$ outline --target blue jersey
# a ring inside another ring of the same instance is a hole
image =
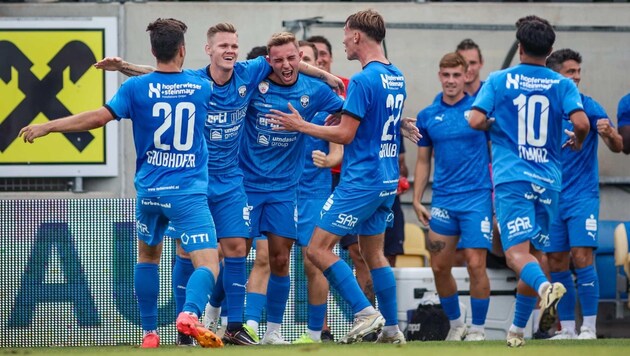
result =
[[[395,190],[398,184],[399,172],[398,154],[399,148],[400,121],[404,102],[406,98],[406,89],[404,75],[392,64],[385,64],[375,61],[367,64],[362,71],[356,74],[351,78],[346,99],[342,112],[360,121],[353,141],[344,147],[344,156],[342,164],[341,184],[349,184],[354,188],[366,190]]]
[[[582,103],[590,124],[590,130],[583,143],[582,149],[577,152],[567,147],[562,150],[562,200],[589,197],[599,197],[599,177],[597,152],[598,146],[598,139],[597,120],[609,118],[602,106],[590,97],[581,94]],[[564,121],[563,128],[573,132],[573,124],[569,121]],[[567,135],[563,133],[563,143],[569,139]],[[609,123],[613,126],[612,122]]]
[[[312,151],[317,150],[329,154],[329,142],[325,141],[321,139],[306,135],[304,139],[304,144],[305,148],[304,153],[304,168],[298,186],[298,196],[301,198],[326,198],[330,195],[332,187],[332,176],[329,168],[320,168],[314,165],[312,158]],[[327,113],[317,113],[311,122],[318,125],[324,125],[326,119],[328,115]]]
[[[213,82],[213,93],[206,121],[206,141],[209,153],[208,164],[208,170],[210,174],[228,174],[238,169],[238,154],[241,134],[244,120],[249,102],[259,83],[271,73],[271,69],[264,56],[249,61],[235,63],[233,74],[229,81],[222,85],[214,83],[209,73],[209,66],[202,68],[197,71],[199,75]]]
[[[435,160],[435,164],[433,183],[433,196],[447,196],[454,193],[469,192],[484,189],[491,190],[491,181],[488,167],[489,161],[488,143],[485,133],[471,128],[466,120],[475,99],[467,95],[454,105],[445,104],[440,95],[440,100],[421,111],[417,117],[417,125],[422,136],[417,146],[433,147]]]
[[[325,83],[315,78],[304,75],[298,75],[298,79],[293,85],[285,86],[266,80],[259,83],[257,91],[252,98],[247,112],[243,138],[241,143],[240,164],[244,174],[244,184],[248,191],[281,191],[296,187],[304,166],[304,135],[297,132],[275,131],[265,116],[272,109],[288,112],[288,102],[296,109],[305,120],[310,121],[318,111],[331,113],[339,111],[343,104],[343,100]]]
[[[630,125],[630,93],[622,97],[618,105],[617,115],[618,119],[618,127],[622,127],[625,126]]]
[[[577,111],[583,110],[578,90],[573,81],[543,66],[527,64],[520,64],[514,67],[491,73],[472,106],[488,115],[491,112],[496,120],[489,129],[492,146],[492,156],[493,176],[495,185],[517,181],[527,181],[555,191],[561,191],[561,174],[560,159],[562,140],[562,119]]]
[[[107,107],[117,119],[128,118],[132,120],[135,148],[137,157],[136,162],[135,186],[138,196],[162,196],[173,195],[206,194],[208,183],[207,161],[208,153],[204,138],[204,125],[211,96],[211,87],[209,82],[192,71],[185,71],[180,73],[171,73],[157,72],[127,79],[112,99],[107,103]]]

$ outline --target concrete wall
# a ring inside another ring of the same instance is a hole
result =
[[[547,18],[556,26],[627,26],[630,15],[630,4],[570,4],[562,3],[546,4],[520,3],[349,3],[207,2],[158,2],[138,3],[128,2],[123,4],[107,3],[0,4],[0,17],[65,17],[114,16],[119,18],[119,54],[131,62],[152,64],[154,60],[150,53],[146,25],[157,17],[173,17],[185,21],[189,26],[187,37],[187,67],[195,68],[207,65],[208,59],[204,52],[205,32],[210,25],[225,21],[234,23],[239,30],[242,59],[252,46],[265,44],[271,33],[283,30],[282,21],[322,16],[324,21],[344,21],[349,14],[369,7],[377,9],[389,23],[460,24],[513,25],[518,18],[531,13]],[[436,73],[438,60],[445,53],[451,51],[462,38],[471,37],[481,46],[485,60],[482,77],[500,68],[514,39],[514,31],[389,29],[386,40],[388,56],[406,75],[409,93],[404,115],[413,116],[430,103],[440,88]],[[597,99],[606,109],[615,123],[617,101],[630,90],[630,75],[627,69],[627,60],[630,56],[630,32],[602,32],[558,31],[556,48],[570,47],[581,52],[584,58],[581,91]],[[118,197],[131,197],[135,194],[131,183],[134,170],[134,156],[131,132],[127,123],[120,126],[120,139],[124,154],[121,161],[121,174],[118,178],[104,179],[85,179],[84,187],[89,192],[81,195],[65,194],[45,194],[56,197],[84,197],[96,195]],[[602,196],[602,218],[630,220],[628,186],[603,187]],[[322,34],[333,42],[334,72],[348,77],[360,70],[359,63],[346,61],[341,41],[342,28],[313,27],[310,34]],[[613,155],[602,147],[600,151],[601,175],[618,181],[630,178],[628,156]],[[407,141],[407,164],[413,172],[415,158],[415,148]],[[21,194],[1,194],[0,198],[25,197]],[[41,198],[43,194],[31,194],[30,196]]]

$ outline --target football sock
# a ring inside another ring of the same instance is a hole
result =
[[[227,300],[228,320],[228,325],[227,329],[231,331],[238,330],[243,325],[243,308],[245,300],[246,282],[246,257],[224,257],[224,288]]]
[[[599,280],[594,266],[592,265],[576,270],[578,287],[577,288],[577,293],[579,298],[583,316],[585,317],[592,316],[596,317],[598,311],[599,293]],[[595,330],[594,322],[593,324],[591,329]]]
[[[172,272],[172,285],[175,302],[176,316],[182,311],[186,296],[186,286],[191,274],[194,272],[194,267],[190,259],[176,256]]]
[[[159,281],[158,264],[148,263],[136,263],[134,271],[134,285],[137,298],[141,321],[142,329],[145,330],[157,330],[158,305]]]
[[[550,272],[551,281],[561,283],[566,289],[566,293],[560,300],[557,306],[558,318],[561,322],[563,329],[565,325],[565,321],[575,321],[576,292],[575,285],[571,271],[567,270],[566,271],[556,272]],[[574,332],[575,328],[572,329]]]
[[[385,320],[385,326],[398,325],[397,310],[396,281],[392,270],[390,266],[384,266],[386,267],[377,268],[370,271],[376,296],[378,301],[379,309]]]
[[[357,314],[364,309],[371,305],[361,289],[350,267],[342,260],[339,260],[323,271],[330,284],[339,292],[342,297],[352,308],[353,314]]]
[[[225,270],[224,261],[219,263],[219,271],[214,288],[210,297],[209,300],[210,305],[216,308],[220,308],[225,298],[224,279]]]
[[[516,298],[514,317],[513,321],[513,325],[519,328],[525,328],[528,320],[535,306],[537,301],[537,297],[533,296],[527,296],[517,293]]]
[[[490,299],[488,298],[481,299],[472,297],[470,298],[472,317],[472,326],[480,326],[482,329],[485,324],[487,314],[489,306]]]
[[[317,331],[321,332],[323,328],[324,321],[327,309],[327,305],[326,303],[318,305],[314,305],[309,303],[307,309],[308,320],[307,325],[308,330]]]
[[[204,266],[202,266],[195,269],[189,280],[186,290],[186,303],[184,304],[183,311],[193,313],[198,316],[199,316],[204,309],[208,299],[208,295],[212,293],[215,285],[215,279],[213,274],[210,269]]]
[[[274,323],[281,324],[285,311],[290,289],[290,276],[278,276],[272,273],[271,272],[268,284],[267,293],[267,321]]]
[[[247,292],[246,296],[245,317],[247,324],[256,330],[258,330],[258,324],[260,323],[264,307],[266,303],[267,296],[264,294],[249,292]]]
[[[443,310],[449,321],[455,321],[459,319],[461,315],[458,294],[456,293],[452,295],[447,297],[439,297],[440,302]],[[451,324],[451,327],[459,325],[459,323],[455,325]]]
[[[543,272],[540,266],[537,262],[530,262],[525,265],[521,270],[520,275],[520,279],[526,284],[532,288],[536,291],[541,295],[541,285],[546,282],[549,283]]]

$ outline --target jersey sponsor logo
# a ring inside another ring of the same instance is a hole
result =
[[[394,215],[393,213],[389,213],[386,218],[386,222],[389,223],[393,221],[394,219]]]
[[[596,232],[598,228],[597,221],[594,216],[595,215],[591,214],[590,217],[585,220],[585,229],[588,231],[592,231]]]
[[[258,89],[261,94],[265,94],[268,92],[269,88],[269,83],[265,81],[264,81],[260,83],[259,82]]]
[[[507,73],[506,80],[506,89],[510,89],[510,87],[514,86],[514,89],[519,89],[519,74],[515,74],[514,77],[513,77],[511,73]]]
[[[512,89],[530,91],[541,91],[550,89],[554,85],[558,84],[560,81],[560,79],[545,78],[529,77],[525,75],[521,74],[517,74],[507,73],[505,87],[506,85],[506,89]]]
[[[304,95],[300,97],[300,103],[303,108],[309,107],[308,106],[310,102],[310,97],[308,95]]]
[[[238,88],[238,93],[240,97],[245,97],[247,92],[247,89],[245,85],[243,85]]]
[[[228,117],[228,113],[226,112],[219,112],[219,113],[212,114],[214,113],[208,113],[206,122],[208,125],[219,124],[223,124],[227,123]]]
[[[487,215],[483,221],[481,221],[481,232],[485,234],[487,234],[491,233],[491,223],[488,218]]]
[[[258,144],[265,146],[269,146],[270,144],[270,137],[269,135],[261,134],[259,132],[257,140]]]
[[[142,199],[141,202],[142,205],[147,206],[156,206],[169,209],[171,208],[171,204],[169,203],[163,203],[149,199]],[[170,228],[170,226],[169,225],[169,230],[173,230],[174,232],[174,228]]]
[[[243,212],[243,219],[245,222],[246,226],[250,227],[251,223],[250,215],[252,208],[253,210],[253,206],[246,205],[248,206],[243,207],[242,214]]]
[[[383,88],[397,90],[403,88],[405,84],[405,81],[404,76],[394,76],[386,74],[382,74],[380,75],[381,79]]]
[[[444,115],[444,114],[440,115],[436,115],[434,119],[437,121],[441,121],[439,122],[443,121]]]
[[[340,213],[337,218],[336,222],[334,223],[338,226],[348,227],[351,228],[355,227],[356,223],[358,222],[358,218],[357,218],[350,214]]]
[[[150,233],[147,225],[138,221],[136,221],[136,230],[139,235],[150,235]]]
[[[531,184],[531,186],[535,193],[541,194],[546,191],[546,188],[541,186],[539,186],[535,184]]]
[[[513,237],[532,230],[533,228],[529,217],[525,216],[526,217],[518,217],[515,219],[508,222],[507,225],[510,237]]]
[[[397,193],[397,190],[393,190],[391,191],[382,191],[379,193],[379,197],[385,197],[389,196],[394,195]],[[393,181],[393,180],[391,181],[385,181],[382,183],[387,184],[397,183],[397,180]]]
[[[199,90],[203,87],[199,84],[187,82],[189,83],[176,83],[172,84],[154,83],[149,83],[148,92],[149,98],[153,98],[155,94],[155,98],[180,98],[193,95]]]
[[[465,111],[464,112],[464,119],[468,122],[470,119],[470,114],[471,110],[467,110]]]
[[[153,98],[155,96],[156,98],[160,98],[161,86],[161,84],[159,83],[155,84],[153,83],[149,83],[149,90],[148,94],[149,98]]]
[[[548,247],[550,244],[549,239],[549,235],[543,234],[538,234],[540,235],[536,237],[536,240],[543,246]]]
[[[533,200],[537,199],[538,196],[530,192],[526,192],[524,195],[525,199],[529,200]]]
[[[334,204],[333,195],[331,194],[328,198],[323,206],[321,211],[320,212],[320,218],[324,218],[323,217],[327,211],[329,211],[333,204]]]
[[[539,198],[539,202],[546,205],[551,205],[552,203],[552,199],[550,198]]]
[[[208,243],[209,241],[209,235],[206,233],[189,235],[185,233],[183,233],[180,237],[181,242],[185,245],[201,243]]]
[[[210,137],[209,135],[210,140],[216,141],[217,140],[222,140],[223,136],[223,130],[221,129],[211,129],[210,132]]]
[[[440,220],[446,221],[450,220],[450,216],[448,210],[435,207],[431,207],[431,217]]]

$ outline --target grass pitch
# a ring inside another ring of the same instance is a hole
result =
[[[602,339],[590,341],[569,340],[561,341],[537,340],[527,340],[524,347],[516,349],[507,348],[504,341],[492,341],[471,343],[437,342],[411,342],[405,345],[387,345],[366,343],[350,345],[324,344],[285,346],[267,346],[245,347],[227,346],[221,349],[186,348],[171,346],[164,346],[157,349],[143,349],[133,346],[82,347],[26,348],[0,349],[0,355],[67,355],[71,356],[112,355],[141,355],[162,356],[169,355],[188,356],[203,355],[238,356],[246,354],[250,356],[293,356],[297,355],[320,356],[378,356],[385,355],[408,356],[491,356],[507,355],[530,356],[603,356],[629,355],[630,351],[630,339]]]

